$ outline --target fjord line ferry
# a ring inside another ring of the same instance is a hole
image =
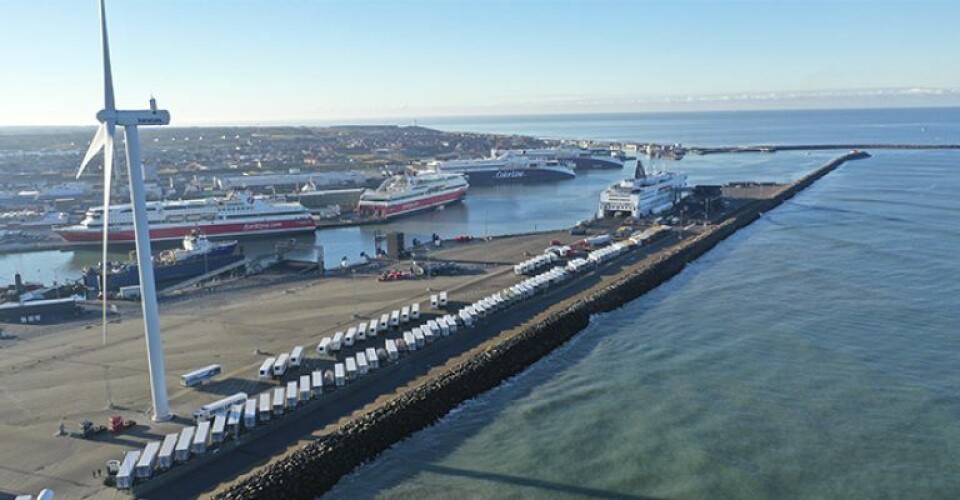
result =
[[[226,198],[211,198],[192,200],[147,202],[147,216],[150,227],[151,241],[179,240],[196,229],[209,237],[228,236],[268,235],[293,232],[312,231],[316,228],[314,219],[300,203],[275,201],[260,197],[234,195]],[[81,243],[96,243],[102,241],[103,225],[102,221],[103,207],[93,207],[88,210],[83,221],[76,225],[58,227],[53,230],[67,241]],[[110,206],[109,229],[109,241],[114,242],[135,242],[132,208],[130,204]]]
[[[469,186],[464,176],[457,174],[425,172],[414,174],[408,173],[387,178],[376,190],[366,190],[361,196],[358,205],[358,212],[363,215],[385,219],[445,205],[459,201],[464,197]]]

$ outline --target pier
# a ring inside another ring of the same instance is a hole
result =
[[[504,380],[517,374],[561,345],[586,327],[591,315],[615,309],[649,291],[678,273],[688,264],[740,229],[746,226],[848,161],[870,157],[866,152],[853,152],[834,159],[790,185],[783,186],[768,198],[756,200],[730,214],[720,223],[698,234],[681,239],[662,242],[655,251],[614,264],[614,268],[599,272],[590,282],[549,297],[552,301],[531,306],[547,306],[531,317],[523,318],[531,308],[514,312],[498,322],[505,329],[491,339],[448,361],[442,368],[431,370],[386,399],[380,399],[337,427],[329,427],[312,442],[294,450],[252,474],[216,491],[213,497],[223,499],[263,497],[312,498],[330,489],[342,476],[411,434],[431,425],[460,404],[498,385]],[[510,326],[511,319],[522,323]]]

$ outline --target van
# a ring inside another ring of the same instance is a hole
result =
[[[175,447],[174,458],[176,462],[184,462],[188,460],[190,456],[190,448],[196,428],[192,426],[187,426],[182,429]]]
[[[337,387],[341,387],[345,385],[346,377],[344,363],[336,363],[334,367],[335,369],[335,383]]]
[[[284,413],[285,405],[285,389],[282,387],[277,387],[274,389],[273,396],[272,407],[274,415],[280,416]]]
[[[357,366],[356,361],[354,357],[347,357],[344,364],[345,366],[346,376],[347,380],[353,380],[357,378]]]
[[[271,418],[271,411],[272,411],[270,394],[269,391],[260,394],[259,397],[258,411],[258,415],[260,422],[268,422]]]
[[[273,357],[269,357],[264,360],[259,369],[258,374],[260,380],[265,380],[271,378],[272,374],[273,366],[277,359]]]
[[[403,334],[403,339],[406,346],[409,351],[417,351],[417,342],[412,332],[410,331],[404,331]]]
[[[400,317],[400,321],[404,324],[409,323],[410,319],[410,307],[408,306],[403,306],[401,310]]]
[[[365,350],[366,357],[371,370],[375,370],[379,368],[379,359],[376,352],[376,348],[370,347]]]
[[[115,479],[117,489],[128,489],[132,487],[136,465],[140,458],[141,452],[138,450],[134,450],[126,453]]]
[[[431,294],[430,299],[430,304],[431,308],[435,309],[438,308],[438,295],[436,294]]]
[[[355,344],[357,332],[356,327],[350,327],[347,332],[343,339],[343,346],[347,347],[351,347]]]
[[[209,434],[211,423],[208,419],[207,421],[203,421],[198,424],[190,448],[191,453],[198,455],[205,454],[209,440]]]
[[[357,327],[357,340],[362,342],[366,340],[367,336],[367,322],[361,322]]]
[[[458,329],[458,325],[456,319],[453,315],[447,315],[443,317],[445,318],[451,334],[456,332]]]
[[[160,441],[149,441],[135,465],[135,476],[139,478],[146,478],[151,476],[156,465],[157,457],[161,443]]]
[[[291,410],[296,409],[298,402],[298,383],[295,381],[291,381],[287,383],[286,390],[286,396],[285,400],[287,408]]]
[[[344,332],[338,330],[334,335],[331,342],[329,349],[333,352],[337,352],[341,350],[343,340],[344,336]]]
[[[380,320],[374,319],[369,322],[368,333],[368,337],[376,337],[380,329]]]
[[[255,428],[257,424],[257,399],[248,399],[245,405],[244,412],[244,426],[247,430],[251,430]]]
[[[331,353],[332,351],[330,348],[331,342],[331,338],[325,336],[318,345],[317,348],[317,353],[321,355],[326,355]]]
[[[289,364],[289,354],[283,352],[277,359],[273,366],[273,377],[281,377],[285,374]]]
[[[416,328],[411,332],[414,339],[416,347],[419,349],[424,347],[426,343],[426,340],[420,328]]]
[[[390,316],[387,312],[381,315],[378,325],[379,332],[386,332],[390,325]]]
[[[393,310],[391,313],[389,322],[390,326],[395,328],[400,326],[400,311],[398,310]]]
[[[421,303],[417,302],[411,305],[410,312],[410,318],[414,320],[416,320],[420,319],[420,304]]]
[[[367,374],[369,370],[369,366],[367,358],[365,352],[358,352],[355,357],[356,359],[356,363],[359,375],[363,375]]]
[[[317,370],[311,373],[311,387],[314,397],[319,397],[323,392],[323,373],[321,370]]]
[[[388,339],[385,344],[385,346],[387,353],[389,361],[394,361],[398,360],[399,356],[399,352],[396,345],[395,341],[392,339]]]
[[[212,442],[216,444],[222,443],[224,439],[227,419],[226,415],[222,414],[215,417],[213,425],[211,429],[211,434]]]
[[[166,435],[163,441],[157,456],[157,465],[158,469],[163,470],[169,469],[173,464],[175,448],[179,437],[179,433],[172,433]]]
[[[303,359],[303,346],[295,346],[291,352],[289,358],[289,363],[291,367],[298,368],[300,367]]]
[[[440,317],[438,323],[440,327],[442,336],[449,336],[451,332],[450,326],[445,317]]]
[[[312,389],[311,379],[311,375],[301,375],[298,388],[299,390],[299,401],[307,401],[311,399],[313,394]]]
[[[448,302],[448,296],[446,291],[439,293],[438,301],[438,305],[440,308],[444,308],[447,306]]]

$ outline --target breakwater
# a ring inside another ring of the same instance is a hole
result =
[[[754,152],[773,153],[779,151],[805,151],[828,150],[855,150],[878,149],[901,150],[955,150],[960,149],[960,144],[903,144],[875,143],[867,144],[862,143],[858,144],[818,144],[796,145],[776,145],[772,144],[766,145],[707,147],[699,147],[693,146],[684,148],[685,152],[700,155],[730,153],[747,153]]]
[[[716,226],[698,236],[674,245],[635,265],[615,280],[586,291],[567,300],[543,313],[536,322],[505,338],[501,337],[479,348],[468,358],[439,375],[399,395],[321,438],[219,492],[216,498],[312,498],[326,491],[359,464],[372,459],[392,445],[417,431],[430,425],[466,400],[499,385],[503,380],[517,374],[571,338],[587,326],[591,315],[616,309],[673,277],[691,262],[740,229],[801,191],[849,160],[868,157],[867,153],[852,153],[834,159],[769,198],[749,204]]]

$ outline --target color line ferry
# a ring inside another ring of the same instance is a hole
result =
[[[225,198],[212,198],[193,200],[148,202],[147,213],[150,229],[150,236],[152,241],[179,240],[196,229],[209,236],[236,236],[269,235],[294,232],[313,231],[316,226],[311,214],[301,204],[294,202],[280,202],[261,197],[233,195]],[[88,210],[83,221],[76,225],[56,227],[54,231],[69,242],[82,243],[96,243],[102,241],[103,221],[103,207],[93,207]],[[110,206],[109,229],[109,241],[114,242],[134,242],[133,214],[130,204]]]
[[[508,152],[491,158],[463,160],[455,160],[432,162],[429,166],[438,172],[464,174],[472,185],[493,185],[505,183],[524,182],[535,182],[561,180],[575,178],[576,174],[570,166],[554,158],[541,158]]]

